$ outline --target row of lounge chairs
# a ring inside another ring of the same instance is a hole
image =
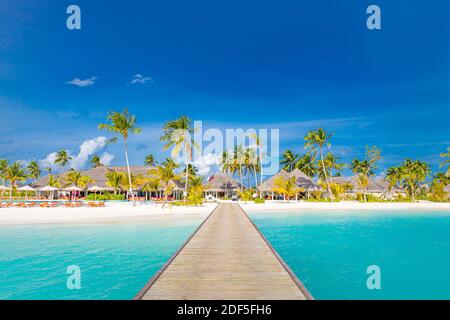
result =
[[[4,202],[0,203],[0,208],[10,208],[12,207],[17,208],[21,208],[40,207],[44,208],[61,207],[61,206],[68,207],[82,207],[86,206],[90,207],[105,207],[105,203],[103,202],[88,202],[87,205],[86,205],[82,202],[54,202],[56,201],[48,202],[37,202],[33,201],[35,202]]]

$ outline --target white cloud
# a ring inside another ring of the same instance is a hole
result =
[[[79,149],[80,149],[79,153],[75,155],[66,150],[68,154],[72,159],[68,162],[67,167],[79,170],[85,168],[89,160],[89,157],[97,153],[103,149],[106,146],[108,138],[101,136],[92,139],[86,140],[80,145]],[[51,167],[52,172],[58,172],[63,169],[54,163],[58,152],[52,152],[46,156],[46,158],[39,160],[41,168]],[[113,155],[107,152],[103,152],[100,158],[102,163],[106,165],[110,164],[114,157]]]
[[[219,164],[219,160],[217,156],[210,153],[195,160],[193,164],[198,170],[198,174],[202,176],[205,176],[209,174],[211,170],[211,167],[215,166]]]
[[[114,158],[115,157],[111,154],[107,152],[104,152],[100,157],[100,161],[103,165],[108,166],[109,166]]]
[[[148,82],[154,82],[154,80],[150,77],[146,77],[140,74],[135,74],[132,79],[129,83],[130,84],[144,84]]]
[[[78,78],[76,78],[70,81],[66,82],[66,84],[69,84],[81,87],[88,87],[93,85],[98,78],[96,76],[92,76],[92,77],[82,80]]]
[[[57,152],[53,152],[45,156],[47,157],[39,161],[39,166],[43,169],[47,168],[51,168],[53,172],[54,171],[58,171],[60,168],[55,164],[55,160],[57,155]]]
[[[89,157],[94,154],[103,149],[106,145],[107,141],[106,137],[101,136],[96,138],[84,141],[80,146],[80,151],[70,162],[70,166],[75,169],[80,169],[84,167],[88,161]]]

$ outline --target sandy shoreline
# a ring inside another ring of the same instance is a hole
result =
[[[175,206],[162,208],[160,204],[139,205],[134,207],[130,204],[108,206],[103,208],[66,208],[62,207],[52,208],[0,208],[0,225],[52,224],[104,223],[141,222],[146,222],[167,217],[205,217],[216,207],[217,203],[207,203],[202,206],[194,207]],[[254,213],[265,212],[280,212],[287,213],[292,212],[321,210],[322,211],[340,211],[345,210],[356,213],[360,210],[412,210],[441,210],[450,212],[450,203],[433,203],[429,202],[415,203],[375,203],[343,202],[330,203],[316,202],[268,202],[261,204],[238,202],[245,211]]]
[[[54,208],[0,208],[0,225],[15,225],[38,224],[67,224],[90,223],[110,223],[133,222],[146,222],[167,217],[174,217],[178,216],[189,217],[205,217],[218,205],[214,203],[207,203],[202,206],[190,207],[175,206],[162,208],[162,204],[157,204],[139,205],[134,207],[130,204],[113,206],[109,206],[102,208],[91,208],[87,207],[73,208],[58,207]]]

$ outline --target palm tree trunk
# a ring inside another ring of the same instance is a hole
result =
[[[128,155],[128,151],[127,142],[126,138],[124,138],[125,152],[126,163],[127,167],[129,184],[129,190],[131,193],[131,194],[133,205],[135,205],[135,200],[133,191],[132,187],[131,174],[129,162]]]
[[[242,172],[242,168],[240,164],[239,167],[239,175],[241,187],[241,190],[243,190],[243,185]]]
[[[185,191],[183,193],[183,197],[184,201],[187,201],[187,194],[188,186],[189,170],[189,165],[187,162],[186,166],[186,170],[185,183]]]
[[[323,171],[327,185],[328,191],[330,195],[331,200],[334,200],[334,197],[331,191],[331,189],[327,174],[325,168],[323,157],[322,147],[320,147],[320,151],[321,161]]]
[[[256,166],[254,163],[253,167],[255,180],[255,189],[257,193],[258,190],[258,186],[257,173]]]

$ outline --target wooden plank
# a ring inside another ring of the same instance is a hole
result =
[[[148,283],[138,294],[135,299],[153,300],[172,299],[206,300],[210,299],[227,300],[232,299],[271,300],[283,299],[296,300],[313,299],[310,294],[269,243],[259,231],[239,205],[234,203],[221,203],[217,207],[178,251]]]

